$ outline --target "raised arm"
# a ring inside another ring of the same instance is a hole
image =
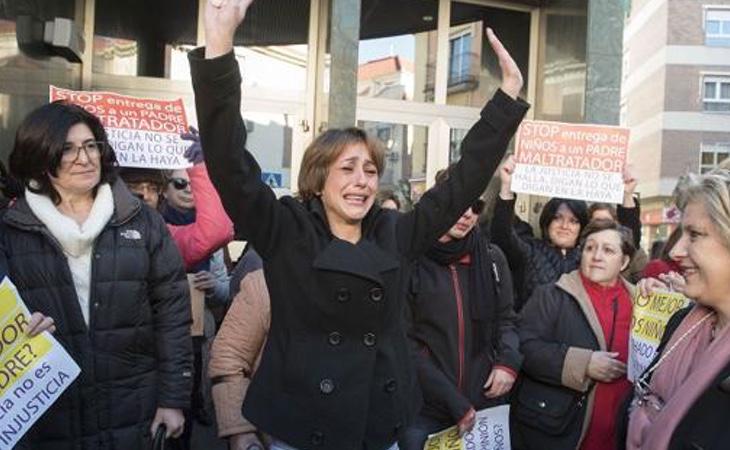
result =
[[[490,229],[492,240],[504,253],[506,257],[510,267],[514,270],[519,267],[523,267],[527,258],[529,251],[529,247],[518,234],[514,231],[514,207],[516,199],[514,194],[511,190],[511,181],[515,165],[514,158],[510,154],[499,169],[500,185],[500,190],[495,205],[494,214],[491,222]]]
[[[291,221],[282,220],[281,215],[286,213],[269,186],[261,181],[261,170],[254,158],[245,148],[247,135],[240,113],[241,95],[241,76],[233,52],[233,38],[237,27],[241,23],[252,0],[232,0],[214,2],[222,5],[218,7],[210,0],[205,5],[205,23],[207,47],[190,52],[189,57],[202,145],[205,150],[205,159],[211,179],[220,196],[226,211],[243,237],[252,242],[265,259],[272,244],[296,231],[295,225],[284,231],[283,226]]]
[[[487,36],[502,69],[502,86],[482,111],[479,120],[470,130],[462,143],[462,158],[450,171],[448,180],[437,185],[425,193],[412,212],[403,215],[399,221],[398,234],[402,252],[409,255],[418,256],[430,247],[436,239],[448,229],[477,197],[481,195],[503,156],[510,140],[530,105],[516,98],[522,86],[522,76],[515,62],[491,30],[487,28]]]

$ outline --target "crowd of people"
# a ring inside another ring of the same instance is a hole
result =
[[[325,130],[305,149],[295,195],[278,198],[261,178],[261,168],[246,147],[246,128],[241,117],[241,76],[232,50],[234,36],[253,0],[207,1],[205,8],[206,47],[189,52],[199,129],[187,132],[189,168],[171,171],[119,167],[100,119],[77,105],[57,101],[32,111],[19,127],[2,185],[7,197],[0,214],[0,269],[14,284],[31,312],[27,334],[52,333],[81,369],[81,374],[19,442],[21,450],[148,449],[160,429],[173,449],[191,449],[192,423],[213,424],[232,450],[383,449],[421,450],[431,434],[455,426],[460,435],[474,428],[477,411],[509,403],[512,449],[603,450],[723,449],[730,441],[730,263],[730,169],[721,167],[706,174],[685,176],[674,194],[683,219],[666,244],[647,255],[640,249],[641,223],[634,175],[624,171],[624,202],[618,205],[554,198],[544,204],[536,232],[515,215],[511,180],[516,164],[506,149],[529,106],[518,97],[524,81],[516,64],[491,29],[486,35],[501,69],[502,83],[462,142],[461,160],[438,173],[434,185],[414,204],[402,209],[400,197],[377,187],[386,162],[383,145],[359,128]],[[635,295],[674,290],[692,301],[669,320],[654,360],[633,382],[627,376]],[[482,195],[495,172],[501,183],[494,210],[486,211]],[[248,244],[234,266],[225,247],[234,237]],[[199,312],[192,305],[195,292],[203,301]]]

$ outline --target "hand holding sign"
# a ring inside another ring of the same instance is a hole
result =
[[[523,78],[519,68],[509,53],[495,34],[491,28],[487,28],[486,35],[490,44],[498,59],[502,74],[502,81],[501,90],[514,99],[517,98],[523,85]]]
[[[463,436],[467,432],[472,430],[475,424],[476,418],[476,412],[472,406],[466,413],[459,421],[457,425],[459,432],[459,436]]]
[[[37,312],[31,316],[12,283],[6,277],[0,284],[0,449],[12,448],[68,387],[80,373],[80,369],[64,349],[51,335],[41,332],[54,330],[52,319]]]
[[[192,126],[189,127],[189,132],[180,134],[180,138],[186,141],[190,141],[192,143],[185,152],[184,155],[191,163],[196,164],[202,163],[204,160],[204,156],[202,147],[200,141],[200,137],[198,132],[196,128]]]
[[[52,333],[56,331],[55,323],[53,318],[46,316],[39,312],[33,312],[27,326],[26,333],[28,337],[33,337],[38,335],[45,331]]]
[[[513,200],[514,195],[511,189],[512,176],[515,169],[515,164],[514,155],[509,154],[499,169],[499,175],[501,183],[500,191],[499,195],[502,200]]]

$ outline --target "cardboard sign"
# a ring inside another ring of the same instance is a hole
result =
[[[574,124],[540,121],[523,121],[518,131],[515,150],[515,171],[512,177],[511,189],[515,192],[599,202],[623,203],[623,170],[627,159],[629,139],[629,130],[624,128],[596,125]]]
[[[80,368],[48,331],[29,339],[25,333],[30,319],[30,313],[22,301],[15,287],[6,276],[0,285],[0,449],[11,449],[19,440],[80,374]]]
[[[188,124],[182,99],[167,101],[126,96],[113,93],[103,92],[73,91],[50,86],[49,101],[64,100],[81,106],[98,117],[104,126],[110,143],[115,152],[120,166],[167,169],[189,168],[192,164],[182,155],[192,143],[181,139],[180,134],[188,132]]]
[[[664,333],[665,328],[671,316],[677,311],[689,305],[691,301],[682,294],[676,293],[656,292],[646,297],[638,295],[633,299],[633,309],[629,348],[629,357],[627,378],[633,382],[642,374],[655,357],[657,348]]]
[[[424,450],[511,450],[509,427],[509,404],[477,411],[475,424],[472,430],[459,437],[457,426],[452,427],[430,436],[424,446]]]
[[[195,288],[193,282],[194,274],[187,274],[191,301],[191,313],[192,317],[191,336],[204,336],[204,319],[205,297],[205,293]]]

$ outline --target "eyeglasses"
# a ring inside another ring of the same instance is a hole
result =
[[[104,150],[106,146],[106,143],[101,141],[88,141],[78,146],[68,143],[63,146],[62,160],[65,161],[75,163],[80,156],[81,150],[83,149],[86,155],[87,159],[100,155]]]
[[[190,184],[189,180],[188,180],[181,178],[172,178],[168,181],[173,185],[174,188],[178,190],[182,190],[186,189],[189,185]]]
[[[481,214],[484,209],[485,205],[485,201],[481,199],[479,199],[472,203],[471,207],[470,207],[474,214],[478,215]]]

